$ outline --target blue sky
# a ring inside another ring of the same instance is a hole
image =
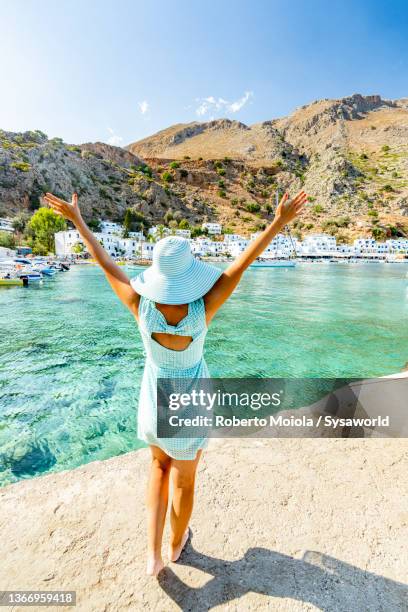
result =
[[[71,144],[99,140],[123,146],[173,124],[226,116],[249,124],[287,114],[299,106],[324,97],[340,97],[357,92],[365,94],[378,93],[387,98],[408,97],[408,7],[401,1],[325,0],[291,1],[169,0],[0,0],[1,37],[0,42],[1,74],[0,127],[7,130],[41,129],[51,137],[59,136]]]

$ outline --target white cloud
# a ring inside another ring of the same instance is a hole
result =
[[[123,143],[123,138],[115,133],[115,132],[112,128],[108,127],[108,132],[112,135],[108,138],[107,143],[114,146],[121,146],[122,141]]]
[[[140,111],[142,115],[145,115],[149,109],[149,105],[147,101],[146,100],[142,100],[144,101],[138,102],[138,106]]]
[[[196,101],[200,103],[196,109],[196,113],[200,118],[211,113],[219,114],[224,113],[236,113],[244,107],[254,95],[252,91],[246,91],[242,97],[235,101],[231,102],[220,97],[216,99],[214,96],[210,96],[203,98],[197,98]]]
[[[249,100],[253,95],[253,92],[248,91],[244,93],[244,94],[240,99],[234,102],[230,105],[230,108],[231,112],[238,112]]]

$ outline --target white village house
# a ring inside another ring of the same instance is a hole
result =
[[[201,227],[203,231],[207,231],[209,235],[220,235],[222,232],[222,225],[218,223],[210,222],[204,222]]]
[[[8,219],[4,218],[0,218],[0,231],[14,232],[14,227],[13,229],[12,222]]]
[[[302,242],[287,234],[279,233],[271,242],[262,255],[266,258],[287,258],[294,254],[301,257],[384,257],[399,254],[408,255],[408,238],[397,238],[389,239],[384,242],[378,242],[372,238],[361,238],[354,241],[353,245],[341,244],[337,245],[335,236],[323,233],[307,235]],[[173,234],[181,236],[189,240],[193,254],[197,256],[227,256],[236,257],[245,250],[251,240],[257,237],[259,232],[251,234],[250,238],[246,238],[238,234],[225,234],[222,240],[214,240],[209,236],[201,236],[191,239],[191,230],[162,228],[155,226],[150,228],[148,234],[154,241],[159,239],[159,235],[167,236]],[[151,259],[154,246],[152,242],[146,240],[142,232],[130,232],[128,238],[123,238],[123,226],[109,221],[101,221],[101,231],[94,234],[112,257]],[[82,242],[80,235],[75,229],[55,233],[56,256],[63,257],[72,256],[75,245]],[[221,224],[213,224],[205,223],[202,227],[215,234],[221,232],[222,228]]]

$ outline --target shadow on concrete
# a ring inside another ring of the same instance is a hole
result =
[[[195,550],[189,540],[177,564],[191,567],[202,571],[209,576],[203,578],[204,585],[200,587],[191,587],[184,583],[168,566],[161,572],[158,578],[160,586],[173,601],[184,611],[199,612],[227,604],[249,593],[259,594],[266,596],[261,601],[253,602],[254,609],[275,609],[279,602],[272,598],[286,598],[313,605],[318,609],[327,612],[349,612],[353,611],[386,612],[407,611],[408,593],[408,586],[353,566],[322,553],[308,551],[299,559],[262,548],[250,548],[242,558],[234,561],[228,561],[208,556]],[[246,601],[246,609],[252,609],[252,602]]]

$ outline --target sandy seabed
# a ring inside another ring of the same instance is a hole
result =
[[[158,579],[145,577],[145,515],[144,498],[150,453],[144,449],[102,462],[95,462],[71,471],[52,474],[11,485],[0,490],[0,514],[1,544],[0,589],[77,590],[77,611],[160,610],[246,610],[302,610],[392,612],[408,609],[408,520],[407,487],[408,445],[405,439],[274,439],[270,440],[212,440],[200,463],[195,510],[191,524],[192,536],[178,564],[168,564]],[[36,608],[13,607],[13,610],[32,610]]]

